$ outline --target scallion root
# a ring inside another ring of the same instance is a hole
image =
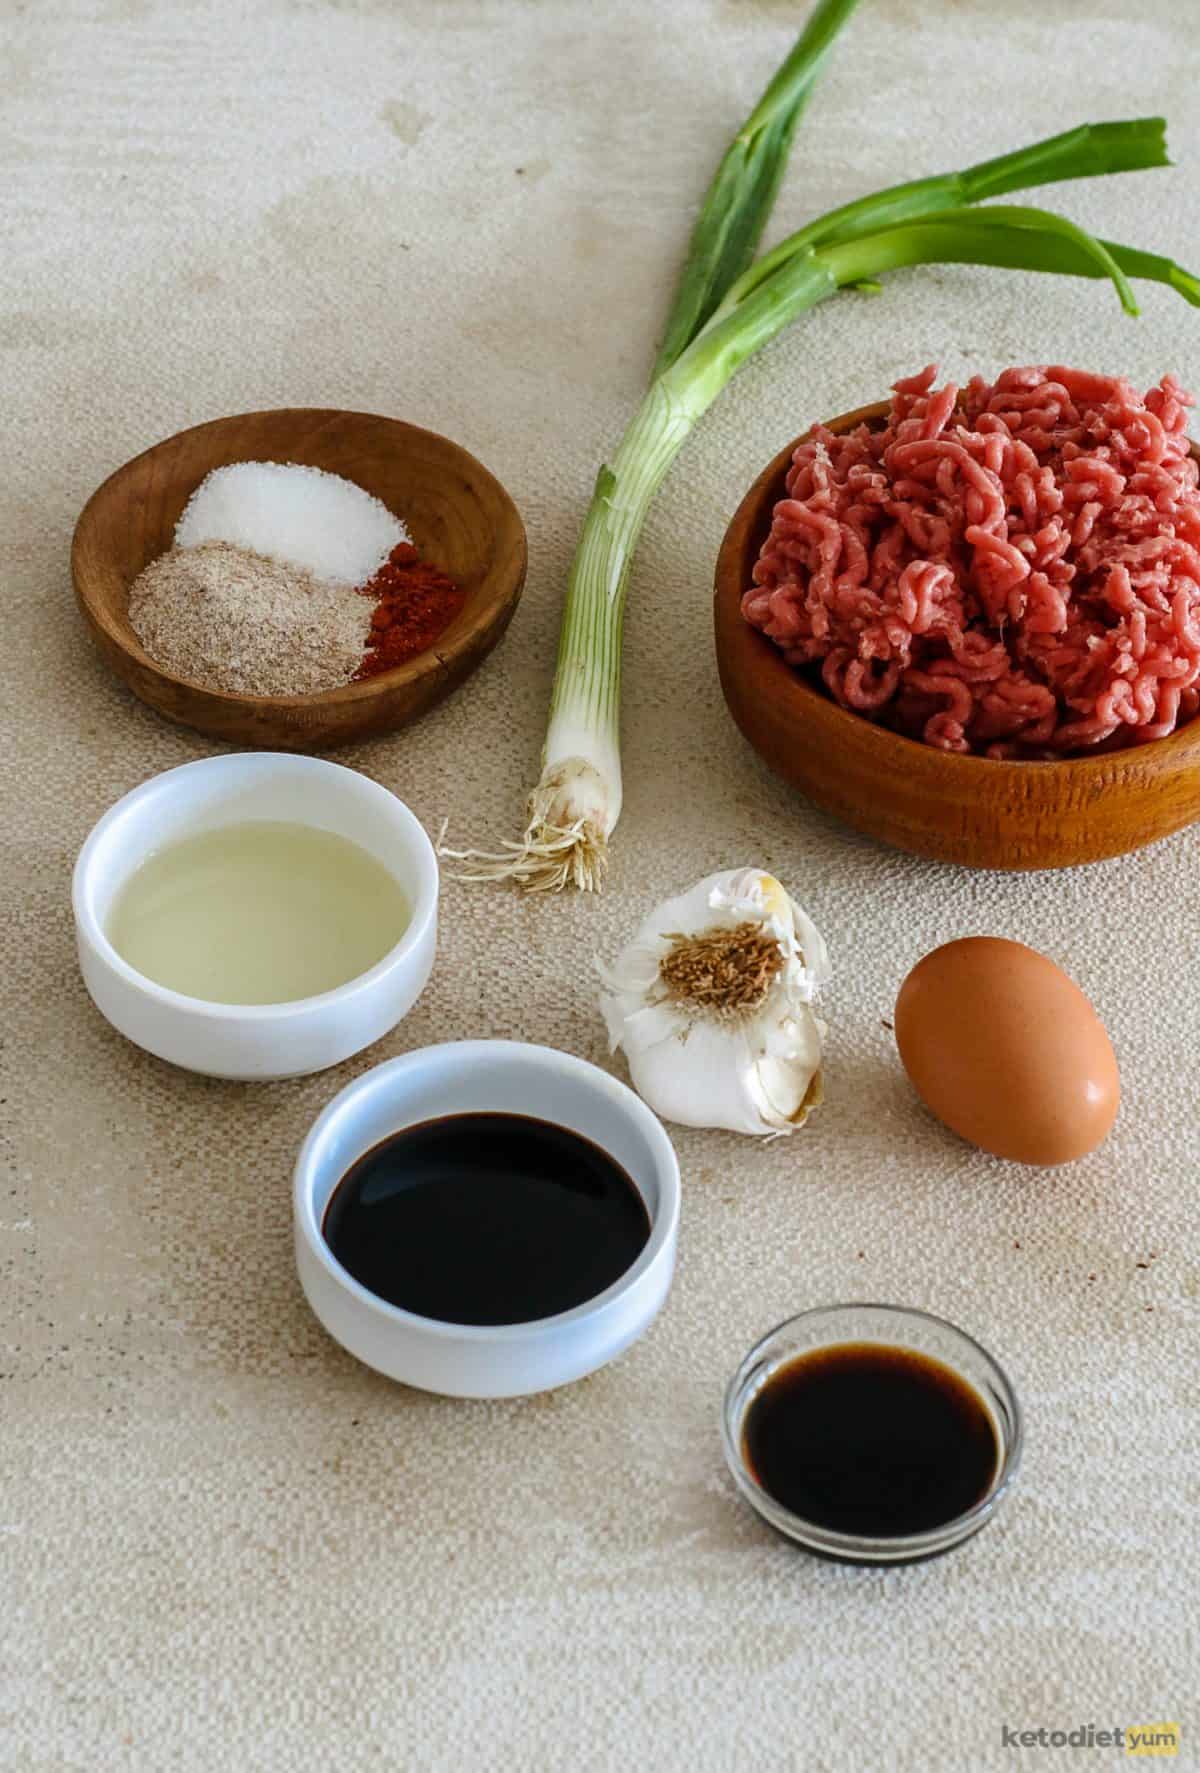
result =
[[[558,892],[570,887],[589,892],[601,892],[607,865],[608,838],[606,826],[608,813],[604,780],[594,768],[579,758],[545,772],[529,799],[525,832],[519,843],[505,840],[499,853],[475,849],[455,850],[444,845],[445,824],[436,847],[438,856],[482,865],[457,877],[465,882],[512,881],[528,892]]]
[[[600,892],[607,867],[607,838],[586,820],[569,827],[556,827],[544,823],[530,824],[520,842],[504,842],[504,854],[473,849],[455,850],[439,844],[437,854],[451,859],[478,862],[482,865],[455,878],[467,882],[494,882],[510,880],[528,892],[559,892],[570,886],[588,892]]]

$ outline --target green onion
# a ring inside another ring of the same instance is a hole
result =
[[[506,844],[504,855],[442,849],[442,854],[480,860],[486,865],[470,878],[515,878],[529,890],[557,890],[569,884],[598,891],[606,865],[607,842],[620,814],[619,705],[624,601],[632,556],[652,497],[694,424],[717,394],[670,373],[752,259],[783,175],[793,135],[817,75],[858,0],[819,0],[804,30],[721,161],[699,213],[648,391],[610,463],[601,468],[570,573],[541,779],[529,798],[527,828],[522,842]]]
[[[1168,164],[1161,118],[1089,124],[967,169],[896,186],[843,206],[811,222],[753,263],[748,263],[771,208],[795,127],[820,66],[857,0],[822,0],[800,40],[728,150],[711,185],[696,227],[651,384],[610,463],[601,468],[570,573],[541,778],[530,796],[525,836],[501,856],[445,851],[484,861],[475,878],[513,877],[529,890],[599,889],[621,804],[619,716],[623,614],[631,561],[652,499],[693,427],[742,363],[805,311],[847,286],[877,292],[879,274],[904,266],[953,261],[1110,279],[1127,313],[1138,313],[1129,278],[1157,280],[1200,307],[1200,280],[1168,259],[1097,239],[1075,223],[1041,209],[1015,205],[969,206],[1028,186]]]

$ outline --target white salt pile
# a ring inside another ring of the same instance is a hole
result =
[[[175,546],[188,549],[212,542],[226,543],[300,569],[326,582],[358,586],[371,579],[397,545],[410,539],[402,523],[380,501],[347,479],[309,466],[244,460],[213,470],[194,492],[177,524]]]

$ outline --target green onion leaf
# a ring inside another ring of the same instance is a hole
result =
[[[936,219],[948,226],[961,226],[966,230],[968,239],[975,237],[980,229],[1011,228],[1043,234],[1056,235],[1072,243],[1095,262],[1099,275],[1107,275],[1113,282],[1125,312],[1136,317],[1140,312],[1129,280],[1114,257],[1103,244],[1082,227],[1054,213],[1030,206],[994,205],[988,207],[944,212]]]
[[[1200,278],[1167,258],[1109,241],[1101,242],[1124,272],[1140,279],[1159,282],[1172,288],[1193,306],[1200,307]]]
[[[960,175],[966,201],[973,202],[1049,183],[1121,172],[1170,166],[1166,141],[1166,123],[1164,118],[1144,118],[1087,124],[971,167]]]
[[[724,155],[705,198],[690,240],[687,260],[668,319],[654,374],[668,369],[715,310],[729,287],[748,267],[769,216],[786,166],[792,139],[818,73],[837,35],[860,0],[820,0],[799,40],[769,84],[756,107]]]
[[[730,309],[796,251],[857,238],[894,225],[1033,186],[1108,173],[1151,169],[1168,165],[1164,119],[1150,118],[1088,124],[962,170],[901,184],[848,203],[806,225],[755,262],[728,290],[722,307]]]
[[[1194,305],[1200,305],[1200,280],[1170,260],[1096,239],[1064,219],[1042,211],[1017,210],[1020,221],[1004,220],[1004,211],[998,207],[939,215],[850,242],[829,246],[816,255],[825,262],[840,285],[852,284],[887,270],[927,263],[964,262],[1059,274],[1112,278],[1120,290],[1129,276],[1166,283]]]

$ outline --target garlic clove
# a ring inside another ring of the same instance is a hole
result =
[[[793,900],[789,899],[795,940],[800,951],[804,971],[811,984],[810,997],[828,982],[831,975],[831,966],[826,943],[807,913]]]
[[[803,1125],[808,1113],[822,1095],[820,1067],[765,1057],[756,1069],[756,1078],[764,1100],[766,1113],[785,1123],[788,1129]]]
[[[684,1049],[679,1037],[627,1054],[632,1082],[647,1102],[662,1118],[684,1125],[725,1130],[760,1136],[788,1129],[787,1121],[775,1114],[753,1086],[755,1068],[744,1036],[734,1036],[717,1026],[695,1025],[688,1030]]]
[[[645,1053],[658,1046],[680,1041],[687,1036],[686,1025],[682,1024],[677,1010],[671,1005],[641,1003],[634,1007],[613,999],[601,999],[609,1031],[611,1052],[623,1047],[628,1056]]]

